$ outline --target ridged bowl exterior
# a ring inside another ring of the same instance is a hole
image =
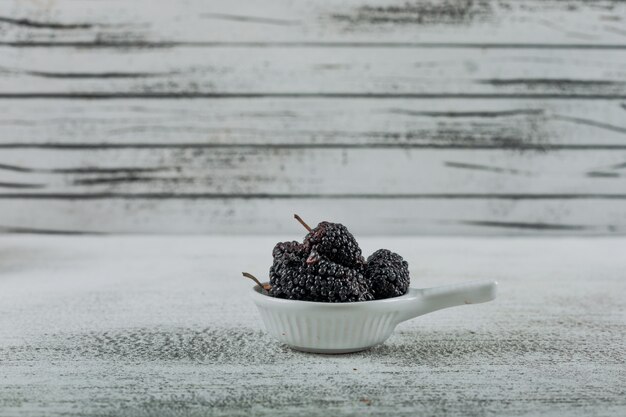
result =
[[[362,350],[384,342],[391,334],[400,321],[401,305],[391,300],[345,303],[327,303],[296,301],[273,298],[259,292],[256,286],[253,298],[268,332],[279,341],[299,350],[324,353],[343,353]]]
[[[406,295],[389,299],[360,302],[338,303],[326,303],[279,299],[263,294],[259,286],[255,286],[252,292],[252,297],[259,310],[267,331],[278,340],[298,350],[323,353],[345,353],[366,349],[385,341],[400,322],[444,308],[467,304],[486,302],[495,299],[497,283],[493,281],[460,284],[424,289],[410,288]]]
[[[352,312],[347,312],[328,314],[318,312],[314,315],[300,312],[280,311],[262,306],[258,306],[262,318],[268,332],[278,340],[299,350],[318,352],[347,352],[365,349],[383,342],[391,335],[397,323],[398,313],[393,311],[384,313]]]

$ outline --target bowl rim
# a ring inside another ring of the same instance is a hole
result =
[[[339,302],[335,303],[331,302],[323,302],[300,300],[293,300],[273,297],[262,293],[260,285],[254,285],[252,288],[252,296],[262,301],[294,306],[298,305],[315,306],[330,308],[347,308],[352,306],[356,308],[357,306],[389,304],[390,303],[399,302],[415,298],[419,291],[417,288],[409,287],[405,295],[390,298],[366,301],[346,302]],[[264,282],[261,284],[265,284],[268,282]]]

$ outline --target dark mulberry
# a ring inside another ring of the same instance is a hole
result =
[[[382,299],[400,296],[405,294],[408,289],[410,281],[408,267],[408,263],[399,255],[386,249],[380,249],[371,255],[367,260],[367,265],[365,269],[365,275],[368,281],[372,293],[376,299]]]
[[[363,267],[364,263],[361,250],[355,238],[344,225],[338,223],[322,222],[308,233],[304,240],[304,244],[310,252],[307,261],[310,265],[316,263],[322,258],[326,258],[330,261],[347,267],[359,269]]]

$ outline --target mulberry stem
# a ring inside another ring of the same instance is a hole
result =
[[[242,272],[242,275],[252,280],[263,289],[269,291],[270,287],[271,288],[269,284],[262,284],[256,277],[251,274],[246,272]]]
[[[295,214],[294,213],[294,218],[308,231],[310,232],[313,229],[305,223],[299,215]]]

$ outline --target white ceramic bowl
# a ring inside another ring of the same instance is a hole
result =
[[[363,350],[383,342],[388,338],[399,323],[440,309],[467,304],[481,303],[493,300],[496,295],[497,282],[492,281],[459,284],[425,289],[412,288],[403,296],[387,299],[361,302],[343,303],[328,303],[288,300],[271,297],[262,293],[258,284],[253,288],[252,297],[259,310],[267,331],[278,340],[298,350],[320,353],[345,353]]]

